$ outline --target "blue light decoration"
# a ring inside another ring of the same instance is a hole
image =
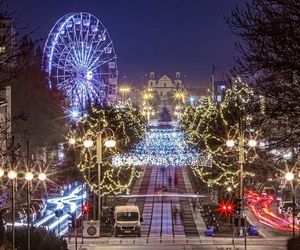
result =
[[[93,14],[82,12],[71,13],[64,16],[57,21],[50,32],[44,48],[43,61],[43,69],[47,72],[49,88],[61,91],[66,99],[67,106],[71,107],[75,107],[80,111],[85,110],[92,105],[105,105],[115,100],[117,87],[117,59],[112,41],[105,27]]]
[[[168,167],[191,166],[195,165],[199,163],[205,165],[207,161],[207,159],[196,151],[188,146],[185,140],[184,133],[176,128],[159,128],[155,127],[149,129],[145,134],[143,140],[139,143],[136,146],[131,152],[117,155],[113,157],[112,164],[115,166],[120,166],[128,164],[131,164],[135,166],[145,166],[145,165],[161,167],[161,166]]]
[[[72,120],[77,120],[80,116],[80,112],[77,110],[75,109],[71,111],[71,116]]]

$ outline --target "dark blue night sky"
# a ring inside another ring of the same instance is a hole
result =
[[[231,8],[242,1],[236,0],[104,0],[10,0],[12,9],[16,12],[15,19],[19,25],[27,24],[30,30],[40,27],[34,34],[35,38],[46,38],[50,30],[56,21],[66,13],[78,11],[87,11],[99,18],[108,30],[113,41],[117,53],[120,81],[126,76],[128,81],[140,85],[145,83],[145,74],[151,71],[159,73],[173,73],[181,70],[186,76],[186,82],[190,85],[209,85],[212,64],[229,67],[233,61],[235,38],[226,26],[223,16],[230,14]]]

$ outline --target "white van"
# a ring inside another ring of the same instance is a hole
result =
[[[141,235],[141,223],[143,220],[141,216],[140,217],[140,212],[138,206],[117,206],[115,207],[114,216],[114,221],[115,219],[114,226],[114,233],[115,237],[122,234],[122,235],[127,234],[134,234],[138,236],[139,238]]]

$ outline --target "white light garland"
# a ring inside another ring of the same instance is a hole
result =
[[[172,166],[189,166],[199,164],[205,164],[205,160],[203,156],[188,146],[185,140],[184,133],[180,131],[175,128],[150,128],[145,134],[143,139],[130,153],[120,154],[114,157],[113,156],[112,165],[116,166],[120,166],[128,164],[130,165],[139,166],[149,165],[152,166],[163,166],[167,167]]]

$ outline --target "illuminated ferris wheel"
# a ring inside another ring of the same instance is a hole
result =
[[[49,35],[44,47],[43,66],[48,75],[49,88],[61,91],[66,99],[68,106],[83,110],[93,104],[105,105],[110,102],[114,101],[116,95],[117,75],[117,59],[112,41],[105,27],[95,16],[88,13],[80,12],[76,13],[71,13],[64,16],[56,22]]]

